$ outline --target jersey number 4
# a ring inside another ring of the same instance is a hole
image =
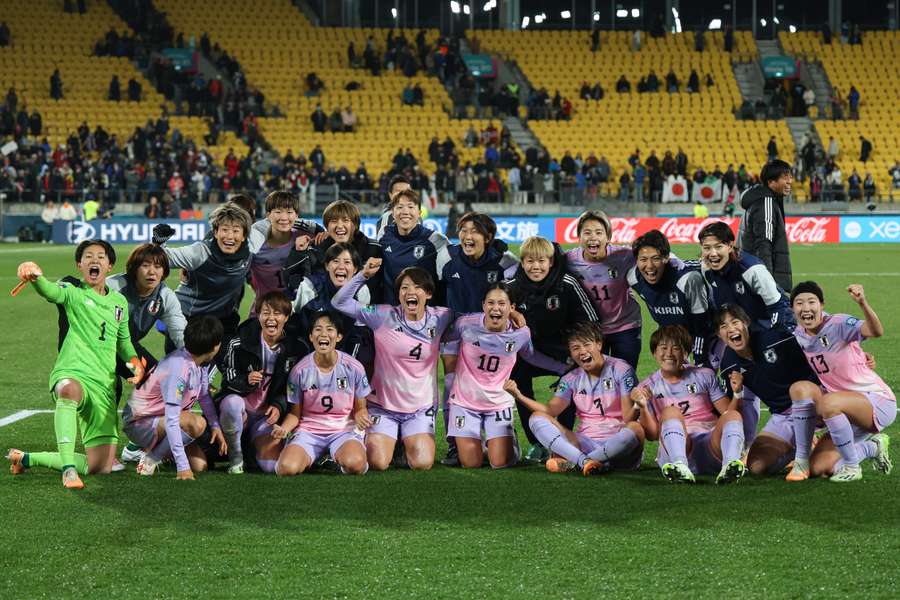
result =
[[[419,343],[414,347],[410,350],[408,355],[416,360],[420,360],[422,352],[422,343]]]

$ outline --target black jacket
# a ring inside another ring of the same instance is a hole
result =
[[[237,334],[228,344],[223,366],[221,391],[216,396],[217,403],[227,395],[232,393],[244,396],[253,392],[259,387],[248,383],[248,374],[252,371],[258,371],[264,368],[261,343],[261,326],[256,318],[250,318],[239,326]],[[309,348],[292,336],[286,334],[281,343],[282,349],[276,359],[275,367],[270,380],[265,400],[266,404],[279,408],[282,419],[287,413],[287,382],[290,371],[297,362],[309,352]]]
[[[738,242],[741,249],[759,258],[769,271],[782,289],[788,291],[792,289],[792,272],[786,231],[783,198],[767,187],[757,184],[747,189],[741,196],[741,205],[745,212],[741,222]]]
[[[287,287],[291,295],[296,293],[297,289],[304,278],[314,273],[324,271],[324,260],[325,252],[336,242],[328,236],[320,245],[312,245],[302,252],[292,248],[282,272],[283,281],[287,282]],[[383,254],[381,246],[378,242],[369,238],[361,231],[357,231],[350,243],[359,255],[362,267],[369,258],[381,258]],[[367,282],[370,290],[379,290],[381,285],[381,270]],[[315,233],[324,230],[319,227]]]
[[[554,243],[554,253],[553,264],[546,278],[539,282],[533,282],[526,274],[522,265],[519,266],[514,277],[509,281],[511,299],[517,310],[524,315],[532,336],[533,344],[537,350],[557,360],[565,362],[569,355],[565,332],[578,322],[599,322],[599,317],[590,299],[578,280],[567,272],[567,260],[559,245]]]

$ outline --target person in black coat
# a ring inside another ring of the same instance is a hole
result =
[[[564,333],[578,322],[599,322],[599,317],[587,293],[576,278],[568,274],[566,257],[559,245],[540,237],[531,237],[522,244],[520,251],[522,261],[509,284],[510,296],[517,310],[524,315],[526,324],[530,328],[535,349],[556,360],[564,363],[569,357],[568,347]],[[533,378],[553,374],[522,361],[515,364],[511,377],[522,393],[529,397],[534,398]],[[530,409],[519,404],[519,414],[523,430],[532,446],[526,454],[526,460],[542,462],[549,458],[549,452],[539,444],[529,427]],[[557,419],[565,427],[572,429],[575,419],[575,409],[572,403]]]
[[[748,188],[741,196],[741,205],[745,212],[741,222],[739,236],[740,248],[758,258],[772,275],[779,286],[784,290],[792,290],[792,271],[785,223],[784,204],[784,197],[790,194],[793,181],[793,173],[790,165],[779,159],[766,164],[761,175],[761,183]]]
[[[287,413],[287,382],[290,371],[301,358],[311,351],[303,336],[286,334],[285,330],[291,311],[291,303],[281,291],[272,291],[257,298],[254,308],[256,315],[243,322],[238,328],[236,335],[228,342],[223,364],[221,389],[215,399],[218,405],[222,426],[228,445],[229,473],[240,474],[244,465],[242,446],[254,448],[257,465],[265,472],[274,472],[282,442],[272,437],[272,426],[280,422]]]

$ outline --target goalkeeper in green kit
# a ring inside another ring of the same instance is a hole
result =
[[[115,459],[118,439],[118,414],[114,389],[117,355],[132,366],[134,377],[128,380],[135,385],[142,380],[145,372],[130,341],[128,307],[125,297],[107,287],[106,278],[115,262],[115,251],[109,243],[101,240],[89,240],[80,243],[76,250],[75,261],[83,279],[67,277],[55,284],[44,278],[40,267],[33,262],[22,263],[18,269],[18,277],[23,281],[30,281],[41,296],[58,306],[60,331],[58,356],[50,376],[50,392],[56,403],[54,421],[58,452],[25,452],[12,448],[8,454],[13,475],[21,473],[28,467],[41,466],[61,470],[64,487],[71,489],[82,489],[84,485],[79,475],[110,472]],[[75,444],[79,426],[86,454],[75,454]]]

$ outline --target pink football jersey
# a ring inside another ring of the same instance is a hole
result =
[[[577,431],[593,439],[604,439],[617,432],[624,424],[622,412],[621,398],[630,394],[637,381],[634,371],[628,363],[623,360],[604,356],[604,364],[599,377],[593,377],[581,368],[575,369],[562,378],[556,392],[555,396],[575,405],[579,423]]]
[[[607,256],[602,262],[592,262],[585,259],[583,249],[579,247],[566,252],[569,271],[578,277],[592,300],[600,317],[601,328],[604,334],[617,333],[641,326],[641,313],[639,305],[632,295],[627,279],[627,273],[636,264],[632,250],[629,246],[609,245],[607,249]]]
[[[648,388],[653,395],[648,405],[658,419],[664,408],[676,405],[680,410],[689,433],[708,431],[714,428],[718,418],[714,411],[714,403],[726,396],[714,372],[710,369],[702,367],[686,366],[679,380],[673,383],[666,381],[658,370],[642,382],[639,386]]]
[[[290,372],[288,382],[288,402],[292,404],[302,404],[301,418],[298,429],[317,434],[330,434],[353,430],[355,426],[351,416],[356,398],[365,397],[371,392],[364,368],[361,363],[349,355],[337,350],[338,359],[335,367],[329,372],[322,372],[314,362],[314,354],[306,355]]]

